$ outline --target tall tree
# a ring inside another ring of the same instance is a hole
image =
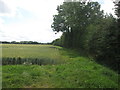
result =
[[[94,23],[95,19],[97,22],[97,20],[102,18],[103,16],[103,11],[100,11],[100,5],[96,2],[88,2],[86,5],[86,2],[64,2],[63,5],[61,5],[57,7],[58,15],[54,15],[54,19],[53,19],[54,21],[52,25],[53,31],[57,31],[58,32],[60,31],[64,33],[63,36],[64,34],[63,43],[65,45],[62,45],[66,47],[77,48],[83,48],[83,42],[84,34],[86,31],[87,26],[91,23]]]

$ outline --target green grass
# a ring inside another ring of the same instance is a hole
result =
[[[31,51],[35,51],[35,48],[38,48],[36,50],[36,51],[39,50],[38,54],[35,56],[35,54],[32,56],[37,57],[42,56],[49,58],[51,58],[52,54],[55,54],[55,50],[56,51],[59,57],[55,56],[58,60],[62,60],[58,58],[61,57],[63,61],[66,61],[62,64],[52,65],[41,65],[43,66],[35,65],[8,65],[2,66],[3,76],[3,80],[2,84],[4,88],[119,88],[118,85],[118,77],[120,77],[117,73],[105,67],[98,64],[92,60],[88,59],[90,58],[80,56],[79,53],[73,50],[64,49],[59,47],[53,48],[49,48],[54,46],[45,45],[32,46],[31,44],[31,47],[35,47],[34,48],[30,48],[31,52],[32,53],[36,53]],[[3,56],[5,55],[7,58],[7,54],[4,52],[10,53],[10,51],[8,52],[7,49],[3,48]],[[31,55],[26,52],[30,49],[26,50],[24,57],[29,57],[27,56]],[[19,54],[19,56],[22,56],[22,54]],[[15,52],[16,56],[18,55]],[[13,57],[15,57],[12,53]],[[18,47],[20,47],[19,44]],[[24,46],[27,47],[29,46]],[[55,49],[58,48],[60,49]]]

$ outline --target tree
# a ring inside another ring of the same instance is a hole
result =
[[[99,3],[95,2],[88,2],[86,5],[86,2],[64,2],[63,5],[61,5],[57,7],[58,15],[54,15],[54,19],[53,19],[54,21],[51,27],[53,28],[53,31],[60,32],[60,31],[63,32],[62,38],[63,44],[64,47],[73,48],[79,48],[83,49],[84,47],[84,36],[86,35],[84,35],[86,31],[86,29],[90,23],[94,23],[96,21],[100,20],[103,16],[103,11],[100,11],[100,7]]]
[[[89,3],[83,2],[64,2],[63,5],[58,6],[57,8],[58,14],[56,15],[54,15],[53,23],[52,25],[53,31],[59,32],[63,32],[63,33],[60,39],[55,40],[54,43],[61,45],[67,48],[74,48],[86,51],[87,54],[91,56],[97,61],[110,67],[115,70],[119,71],[118,67],[118,63],[120,63],[120,60],[116,59],[120,57],[119,53],[120,49],[120,41],[118,41],[120,34],[120,2],[117,4],[115,5],[117,6],[116,11],[116,15],[118,16],[117,21],[112,15],[112,14],[107,15],[102,14],[104,13],[101,9],[100,11],[100,7],[99,3],[95,2],[87,2]]]
[[[118,28],[117,26],[117,32],[116,45],[116,58],[118,62],[118,67],[119,67],[120,67],[120,58],[119,60],[120,56],[120,38],[119,40],[120,36],[120,1],[117,2],[119,3],[115,3],[116,9],[115,10],[115,14],[116,14],[118,18],[117,19],[117,24]],[[120,72],[119,68],[118,68],[117,69],[119,73],[120,73]]]

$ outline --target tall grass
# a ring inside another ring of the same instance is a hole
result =
[[[59,62],[53,59],[45,58],[19,58],[21,57],[15,58],[16,57],[11,58],[7,57],[9,58],[2,58],[3,62],[2,60],[2,65],[23,65],[21,64],[26,65],[48,65],[59,64],[63,62]]]
[[[14,45],[10,44],[12,45],[3,45],[3,66],[2,74],[3,78],[2,80],[3,88],[119,88],[119,85],[120,81],[118,80],[120,76],[115,72],[111,70],[110,69],[98,64],[93,60],[90,59],[86,57],[82,57],[80,53],[79,53],[74,50],[70,50],[50,45]]]

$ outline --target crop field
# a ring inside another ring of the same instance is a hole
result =
[[[32,45],[16,44],[6,44],[2,45],[2,53],[3,61],[3,65],[10,64],[22,64],[26,62],[27,63],[36,64],[40,63],[38,64],[51,64],[49,63],[53,64],[62,62],[62,56],[60,54],[59,49],[58,51],[57,47],[50,45]]]
[[[2,45],[3,58],[4,57],[14,57],[29,58],[41,58],[42,57],[55,58],[59,56],[59,53],[57,49],[51,45],[26,45],[22,44],[24,45],[20,44],[6,44]]]
[[[3,62],[2,71],[2,87],[5,88],[119,88],[119,82],[118,78],[120,77],[117,73],[113,71],[108,68],[98,64],[93,60],[90,60],[89,58],[81,56],[81,54],[75,50],[69,50],[64,48],[51,45],[39,45],[11,44],[2,44],[2,64]]]

